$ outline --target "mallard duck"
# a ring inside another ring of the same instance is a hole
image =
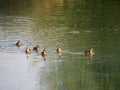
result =
[[[33,46],[33,50],[37,51],[38,53],[40,50],[40,46],[38,45],[34,47]]]
[[[21,47],[22,45],[21,41],[19,39],[18,42],[16,44],[17,47]]]
[[[61,56],[63,51],[61,47],[60,47],[56,50],[58,54],[60,56]]]
[[[41,51],[41,55],[44,59],[45,60],[46,60],[47,54],[48,54],[45,48],[44,48],[42,52]]]
[[[25,51],[25,52],[27,55],[32,53],[31,52],[31,51],[29,47],[27,47]]]

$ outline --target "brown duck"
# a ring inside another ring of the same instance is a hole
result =
[[[56,50],[58,55],[61,56],[63,51],[61,47],[60,47]]]
[[[34,47],[33,46],[33,50],[34,50],[38,53],[40,50],[40,46],[38,45]]]
[[[31,54],[31,51],[29,47],[27,47],[25,51],[25,52],[27,55]]]
[[[93,48],[88,49],[90,50],[85,50],[85,53],[84,51],[85,56],[89,56],[91,61],[94,54],[93,52]]]
[[[90,50],[85,50],[84,55],[85,53],[85,56],[93,55],[93,48],[88,49]]]
[[[42,52],[41,51],[41,55],[44,59],[45,60],[46,60],[47,54],[48,54],[45,48],[44,48]]]
[[[21,47],[22,45],[21,41],[19,39],[18,42],[16,44],[17,47]]]

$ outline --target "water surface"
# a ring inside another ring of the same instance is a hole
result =
[[[120,52],[120,20],[119,15],[120,17],[119,7],[120,9],[120,2],[116,0],[115,1],[109,0],[111,1],[99,1],[73,0],[69,1],[65,0],[44,0],[40,1],[38,0],[32,1],[34,0],[9,1],[5,0],[0,2],[0,62],[0,89],[3,90],[81,90],[120,90],[119,82],[120,83],[119,75],[120,76],[119,70],[120,58],[119,56]],[[41,55],[32,50],[32,54],[27,58],[25,52],[26,47],[29,46],[31,49],[39,43],[41,49],[40,53],[45,47],[48,52],[48,55],[45,62]],[[83,55],[83,51],[91,48],[91,46],[94,50],[94,55],[91,61],[90,58]],[[64,49],[62,56],[61,55],[60,59],[56,53],[56,49],[60,46]],[[15,45],[18,40],[21,40],[23,45],[19,48],[15,46]]]

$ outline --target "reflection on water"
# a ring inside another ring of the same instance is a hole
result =
[[[120,82],[119,77],[120,75],[119,70],[120,66],[119,57],[120,52],[119,51],[120,39],[119,34],[120,36],[120,20],[119,18],[120,14],[119,10],[120,6],[119,7],[120,2],[115,0],[116,1],[88,1],[82,0],[78,1],[72,0],[73,1],[59,0],[29,0],[13,1],[15,0],[9,1],[5,0],[0,2],[0,62],[0,86],[1,90],[62,90],[119,90],[119,84]],[[87,57],[84,56],[84,50],[89,50],[87,49],[94,48],[94,55],[91,61],[89,56]],[[46,62],[40,54],[45,47],[48,53],[46,57]],[[29,46],[32,52],[27,59],[25,52],[26,46]],[[62,47],[63,52],[60,58],[56,52],[57,47]],[[40,45],[40,53],[36,53],[32,48],[37,45]],[[16,47],[16,42],[21,39],[22,45],[20,48]]]

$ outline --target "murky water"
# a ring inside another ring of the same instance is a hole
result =
[[[120,14],[119,10],[120,6],[120,2],[116,0],[115,1],[109,0],[111,1],[98,1],[92,0],[94,1],[78,0],[39,0],[22,0],[18,1],[14,0],[10,1],[5,0],[0,2],[0,90],[119,90],[120,88],[119,84],[120,80],[119,78],[120,74],[119,70],[120,68],[120,55],[119,57],[120,51]],[[45,62],[41,55],[32,50],[35,45],[39,44],[41,48],[41,52],[45,47],[48,52],[48,55]],[[83,51],[92,47],[94,50],[94,55],[91,60],[83,55]],[[63,49],[63,53],[61,57],[58,57],[56,50],[60,45]],[[31,55],[27,58],[26,53],[25,55],[25,50],[28,45],[32,51]],[[22,47],[19,48],[15,45],[18,40],[22,40]]]

